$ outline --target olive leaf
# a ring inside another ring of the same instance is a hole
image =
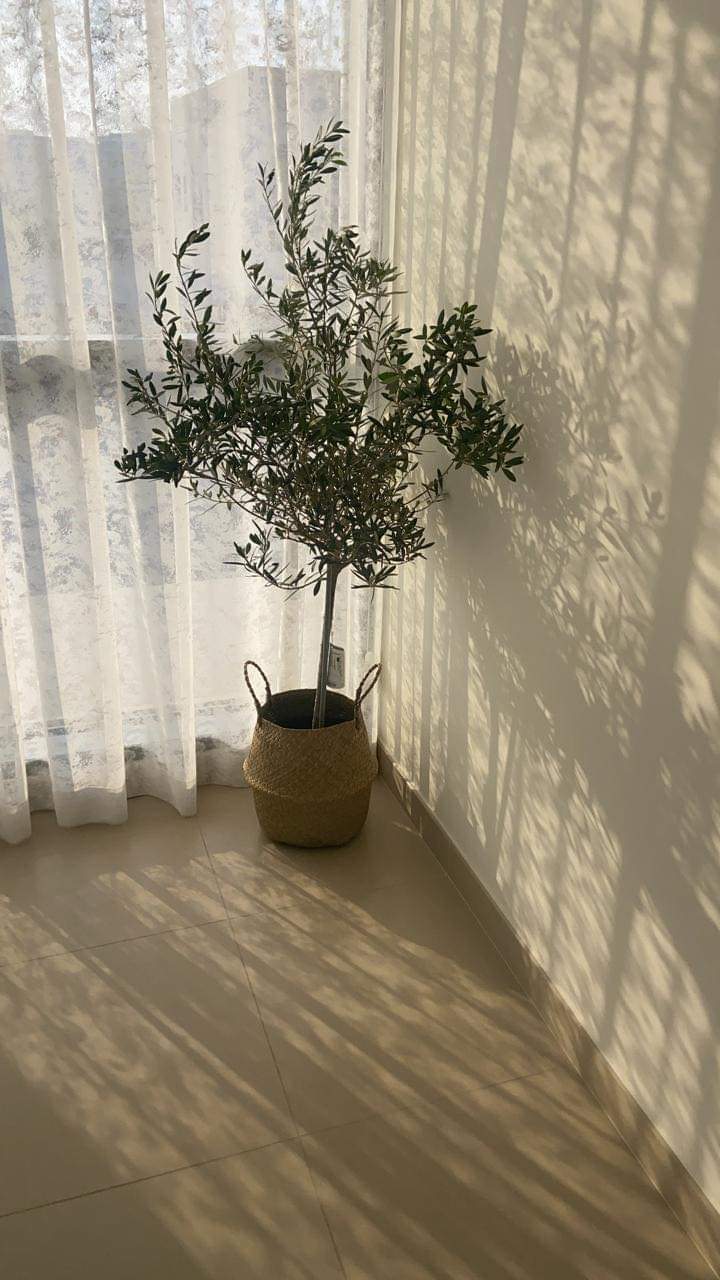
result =
[[[158,422],[150,438],[115,461],[124,480],[148,478],[188,487],[193,493],[251,515],[252,533],[234,546],[237,564],[285,591],[324,587],[329,598],[318,682],[322,718],[335,584],[340,571],[349,568],[358,587],[385,587],[400,565],[426,554],[426,509],[444,497],[446,474],[465,465],[484,478],[499,472],[512,482],[522,457],[517,451],[521,428],[506,416],[503,400],[494,400],[483,378],[475,391],[471,372],[481,364],[480,342],[490,331],[479,322],[475,305],[465,301],[413,334],[393,313],[399,272],[362,248],[357,227],[347,226],[314,239],[313,216],[323,183],[345,163],[340,145],[348,130],[334,120],[291,160],[285,201],[279,195],[275,171],[259,165],[259,182],[268,211],[282,243],[286,283],[274,282],[250,249],[242,249],[239,261],[270,319],[267,333],[230,352],[222,350],[203,273],[190,264],[211,233],[207,222],[189,233],[173,253],[178,311],[168,303],[169,272],[162,270],[149,280],[154,319],[161,332],[166,364],[161,376],[130,369],[124,384],[132,412],[149,414]],[[447,450],[444,464],[426,477],[420,464],[427,447],[439,444]],[[303,569],[282,561],[281,543],[297,543],[309,552]]]

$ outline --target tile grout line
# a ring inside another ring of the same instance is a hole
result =
[[[232,938],[242,965],[249,991],[251,995],[256,1012],[282,1091],[291,1121],[295,1128],[295,1138],[300,1139],[300,1129],[293,1110],[288,1093],[269,1035],[257,996],[247,966],[242,946],[237,937],[233,928],[232,920],[229,916],[228,922]]]
[[[400,869],[391,879],[372,884],[362,891],[359,900],[352,899],[356,905],[362,907],[366,899],[388,889],[399,887],[413,880],[414,866],[406,869]],[[410,823],[409,829],[420,838],[429,855],[429,859],[434,871],[439,869],[456,889],[456,887],[424,838],[411,821],[403,807],[403,813]],[[302,872],[311,882],[324,888],[328,887],[320,872],[304,868]],[[279,875],[294,887],[303,887],[290,876],[286,876],[279,867],[270,866],[266,868],[271,874]],[[214,870],[214,855],[219,857],[208,850],[201,824],[199,825],[200,833],[210,862]],[[244,856],[253,857],[255,852],[251,849],[222,850],[222,852],[237,852]],[[288,870],[294,870],[291,859],[285,859],[285,855],[281,853],[281,865],[285,864]],[[378,775],[380,783],[395,800],[396,798],[384,779]],[[250,915],[254,912],[232,912],[226,907],[229,915]],[[241,792],[251,790],[245,786],[229,788]],[[225,905],[224,895],[220,884],[220,891]]]
[[[301,1129],[296,1119],[255,991],[246,963],[243,948],[233,926],[233,922],[255,914],[251,912],[242,913],[230,912],[215,866],[213,857],[208,849],[208,857],[217,881],[219,890],[228,915],[228,922],[245,971],[248,984],[266,1040],[286,1101],[289,1113],[297,1132],[297,1137],[316,1201],[333,1247],[342,1277],[347,1280],[347,1274],[340,1249],[334,1234],[305,1149],[304,1139],[339,1129],[374,1120],[388,1120],[391,1116],[414,1110],[414,1104],[395,1107],[386,1111],[370,1111],[367,1115],[354,1120],[324,1127],[318,1130]],[[553,1066],[477,1086],[477,1091],[483,1091],[558,1070]],[[375,886],[369,893],[380,892],[385,888],[399,886],[411,877],[400,875],[388,885]],[[308,872],[309,878],[322,886],[322,880]],[[462,1096],[475,1093],[476,1087],[462,1091]],[[439,1097],[431,1101],[429,1105],[440,1105],[443,1100]],[[446,879],[452,883],[447,873],[435,859]],[[271,874],[283,875],[272,868]],[[431,857],[435,857],[427,845]],[[270,907],[271,914],[276,914]],[[523,995],[521,988],[519,994]]]
[[[299,1139],[299,1127],[291,1106],[285,1083],[282,1077],[253,985],[248,970],[243,950],[236,935],[221,882],[216,868],[212,854],[208,848],[204,832],[199,823],[201,836],[206,854],[225,913],[228,928],[242,967],[245,979],[268,1050],[271,1057],[282,1092],[290,1119],[295,1129],[295,1138]]]
[[[265,1143],[241,1148],[201,1160],[187,1163],[117,1182],[110,1183],[68,1196],[60,1197],[0,1213],[0,1224],[7,1219],[145,1183],[155,1181],[194,1169],[199,1169],[279,1146],[298,1145],[302,1152],[323,1217],[327,1221],[323,1203],[318,1193],[304,1147],[305,1141],[333,1132],[377,1121],[385,1122],[395,1116],[417,1111],[419,1103],[406,1103],[381,1111],[368,1111],[364,1116],[315,1129],[300,1129],[294,1136],[277,1138]],[[554,1066],[459,1091],[461,1096],[465,1097],[503,1087],[516,1082],[554,1073],[559,1069]],[[438,1107],[448,1100],[439,1097],[432,1099],[419,1099],[420,1106]],[[288,1100],[288,1107],[293,1123],[297,1125]],[[335,1245],[333,1233],[328,1223],[328,1231]],[[284,1085],[280,1076],[284,1094]]]
[[[301,1135],[298,1139],[302,1156],[318,1206],[335,1253],[340,1271],[343,1280],[348,1280],[347,1273],[339,1246],[331,1226],[322,1197],[319,1192],[307,1154],[303,1140]]]
[[[610,1125],[612,1129],[641,1172],[646,1183],[656,1194],[700,1256],[710,1268],[713,1275],[720,1277],[714,1266],[666,1196],[659,1185],[650,1177],[638,1155],[604,1105],[600,1097],[585,1078],[548,1019],[543,1014],[541,1007],[531,993],[526,991],[512,966],[505,957],[484,926],[470,904],[437,855],[433,854],[444,873],[470,912],[485,936],[520,987],[524,997],[542,1024],[548,1031],[565,1059],[568,1066]]]
[[[217,874],[212,853],[208,850],[201,826],[201,833],[226,911],[229,925],[242,962],[258,1014],[286,1099],[289,1112],[297,1130],[297,1137],[311,1137],[315,1134],[376,1117],[390,1116],[398,1111],[412,1109],[413,1104],[395,1107],[386,1111],[368,1111],[367,1115],[352,1121],[346,1121],[317,1130],[303,1130],[297,1123],[267,1030],[254,987],[246,966],[242,945],[238,940],[232,922],[254,917],[258,910],[283,919],[281,909],[262,904],[250,912],[231,911],[227,906],[221,883]],[[514,972],[485,930],[466,899],[416,827],[411,823],[413,831],[417,834],[427,850],[433,863],[468,910],[478,928],[487,939],[499,957],[503,966],[513,978],[513,994],[538,1013],[535,1004],[526,993]],[[528,1072],[460,1090],[462,1095],[499,1086],[558,1070],[556,1064]],[[374,886],[365,897],[399,886],[412,880],[410,874],[400,874],[385,884]],[[307,870],[308,877],[317,884],[324,885],[320,876]],[[268,868],[269,874],[284,879],[283,873],[273,868]],[[385,780],[381,778],[381,782],[393,799],[397,799]],[[330,907],[321,901],[317,906],[329,911]],[[403,814],[411,821],[409,816],[403,808]],[[292,887],[301,887],[290,881]],[[442,1098],[433,1100],[439,1104]],[[544,1020],[540,1018],[541,1024],[545,1025]],[[358,904],[362,910],[362,901]]]
[[[232,937],[242,964],[249,990],[252,996],[257,1014],[285,1101],[289,1115],[296,1132],[294,1141],[298,1142],[302,1158],[307,1171],[315,1201],[324,1223],[338,1263],[343,1280],[347,1280],[347,1275],[337,1242],[327,1217],[324,1204],[318,1192],[302,1141],[302,1136],[265,1022],[246,962],[243,948],[234,930],[232,918],[228,914],[228,923]],[[222,889],[218,880],[218,885],[222,894]]]
[[[288,1111],[299,1132],[289,1137],[280,1137],[265,1143],[241,1148],[201,1160],[190,1162],[118,1182],[113,1182],[68,1196],[60,1197],[0,1213],[0,1223],[6,1219],[144,1183],[154,1181],[193,1169],[202,1168],[278,1146],[299,1144],[306,1164],[307,1158],[304,1148],[304,1142],[327,1133],[379,1120],[386,1121],[394,1116],[418,1110],[418,1103],[401,1104],[381,1111],[368,1111],[364,1116],[315,1129],[299,1129],[288,1100]],[[463,1097],[480,1092],[486,1092],[519,1081],[553,1073],[559,1069],[555,1066],[462,1090],[459,1095]],[[444,1100],[438,1097],[433,1099],[419,1099],[419,1106],[441,1106]],[[308,1169],[320,1207],[325,1218],[324,1207],[317,1191],[311,1170],[308,1163]],[[287,1096],[281,1076],[276,1064],[283,1092]],[[275,1055],[269,1047],[275,1063]],[[328,1223],[328,1231],[333,1235]]]
[[[18,961],[10,960],[0,962],[0,975],[17,971],[28,965],[58,958],[65,955],[76,955],[127,942],[137,941],[149,937],[158,937],[192,928],[227,922],[229,918],[228,910],[206,842],[199,819],[196,814],[190,817],[195,820],[206,864],[210,872],[218,893],[218,904],[224,914],[222,916],[187,922],[165,928],[146,930],[137,933],[110,939],[106,941],[91,943],[76,947],[64,947],[60,950],[26,957]],[[123,826],[125,824],[109,824],[110,828]]]
[[[8,1219],[40,1210],[78,1201],[106,1193],[165,1178],[194,1169],[198,1169],[275,1147],[300,1142],[300,1136],[287,1138],[278,1138],[266,1143],[239,1149],[199,1161],[192,1162],[119,1182],[111,1183],[72,1195],[54,1199],[0,1213],[0,1224]]]
[[[229,923],[229,919],[223,903],[219,904],[225,909],[225,916],[186,923],[158,930],[120,937],[102,942],[88,944],[84,946],[65,949],[27,958],[18,962],[6,962],[0,965],[0,975],[15,973],[28,966],[62,958],[66,956],[74,956],[149,938],[161,937],[191,929],[202,928],[217,924]]]
[[[229,923],[229,914],[222,888],[214,863],[213,857],[208,847],[203,829],[198,818],[200,834],[206,858],[211,871],[221,904]]]
[[[14,972],[34,963],[39,963],[65,955],[76,955],[151,937],[164,936],[189,929],[221,923],[227,924],[240,959],[246,979],[286,1103],[288,1113],[296,1130],[295,1138],[274,1140],[261,1146],[242,1149],[233,1152],[116,1183],[107,1184],[73,1196],[64,1197],[0,1214],[0,1219],[50,1207],[174,1174],[188,1169],[200,1167],[287,1142],[299,1142],[301,1151],[318,1207],[326,1225],[342,1275],[346,1276],[345,1269],[302,1143],[300,1128],[295,1117],[286,1088],[247,967],[243,950],[233,927],[227,903],[214,861],[207,845],[202,825],[198,822],[198,828],[207,864],[211,871],[218,895],[218,902],[225,914],[224,918],[184,924],[165,929],[142,933],[76,948],[67,949],[44,956],[35,956],[16,964],[2,966]],[[393,1114],[398,1108],[390,1112],[380,1113],[372,1112],[368,1118]],[[312,879],[321,884],[321,878],[310,875]],[[311,1131],[304,1131],[308,1136],[312,1136]],[[386,886],[374,886],[375,890]]]
[[[232,918],[229,912],[222,886],[212,855],[209,850],[201,827],[201,834],[206,853],[225,912],[229,931],[240,960],[245,978],[265,1040],[283,1095],[289,1116],[296,1132],[294,1137],[299,1138],[299,1127],[291,1105],[287,1090],[268,1032],[251,978],[249,974],[244,952],[233,926]]]
[[[638,1155],[633,1149],[625,1136],[590,1084],[586,1081],[567,1054],[569,1060],[581,1083],[612,1128],[622,1144],[640,1170],[648,1186],[655,1192],[698,1254],[709,1267],[712,1277],[720,1277],[715,1265],[689,1230],[687,1226],[666,1196],[661,1188],[649,1175]]]
[[[203,848],[219,894],[219,904],[225,913],[225,918],[183,924],[169,928],[35,957],[13,964],[0,965],[0,971],[14,972],[30,964],[101,949],[111,946],[226,922],[231,933],[286,1102],[288,1113],[297,1131],[294,1137],[280,1138],[258,1145],[123,1181],[0,1214],[0,1220],[146,1182],[278,1146],[299,1144],[314,1194],[334,1248],[342,1275],[347,1279],[347,1274],[308,1160],[304,1142],[325,1133],[375,1120],[387,1121],[395,1115],[413,1112],[417,1104],[399,1105],[385,1111],[370,1111],[366,1116],[313,1130],[300,1130],[296,1120],[246,963],[244,951],[233,927],[233,919],[241,920],[254,913],[230,913],[215,865],[206,843],[204,831],[199,827]],[[517,983],[517,975],[489,934],[462,891],[432,849],[418,831],[436,865],[469,911],[478,929],[502,961]],[[641,1169],[647,1182],[651,1185],[705,1261],[705,1256],[660,1190],[648,1176],[641,1163],[589,1085],[579,1076],[583,1085]],[[462,1096],[501,1087],[518,1081],[558,1072],[557,1065],[460,1090]],[[580,1074],[531,995],[520,984],[518,993],[534,1010],[540,1022],[549,1029],[554,1043],[558,1045],[574,1074]],[[427,1100],[430,1105],[443,1105],[443,1098]],[[410,876],[401,876],[391,884],[406,883]],[[322,884],[322,880],[308,873],[312,879]],[[372,892],[392,886],[382,885]]]
[[[321,1194],[318,1189],[306,1148],[306,1140],[359,1125],[379,1121],[386,1123],[394,1116],[417,1112],[417,1104],[399,1105],[388,1111],[373,1111],[354,1120],[342,1122],[315,1130],[304,1130],[298,1137],[303,1156],[320,1209],[335,1250],[344,1280],[348,1279],[342,1256],[330,1223]],[[472,1089],[460,1091],[462,1097],[486,1091],[519,1081],[557,1072],[557,1067],[548,1067],[538,1071],[511,1077]],[[424,1100],[427,1106],[441,1106],[445,1100],[438,1098],[433,1100]]]
[[[660,1187],[650,1176],[637,1153],[633,1148],[596,1092],[585,1078],[535,998],[528,990],[499,946],[495,941],[454,878],[432,846],[428,842],[406,806],[404,796],[399,787],[382,772],[382,761],[379,775],[390,793],[401,807],[416,832],[429,850],[440,869],[468,910],[482,933],[516,983],[523,998],[535,1012],[539,1020],[547,1030],[571,1070],[612,1128],[641,1171],[646,1182],[652,1188],[713,1274],[720,1280],[720,1274]],[[444,828],[438,823],[444,837],[449,838]],[[555,988],[548,975],[545,975],[554,992]],[[514,929],[514,936],[524,945]],[[411,784],[405,782],[406,787],[411,790]]]
[[[270,923],[275,920],[281,923],[285,928],[289,927],[308,937],[313,937],[313,926],[296,918],[293,914],[293,908],[288,909],[281,906],[271,906],[260,903],[253,911],[239,912],[230,911],[228,918],[231,926],[237,921],[264,919]],[[537,1009],[513,974],[509,970],[512,981],[508,985],[508,993],[514,1001],[526,1008],[537,1020]],[[417,974],[417,957],[396,951],[394,956],[413,974]],[[424,975],[424,980],[431,983],[433,987],[443,992],[448,989],[447,980],[440,975],[429,973]],[[330,917],[333,910],[332,906],[323,902],[313,904],[322,912]],[[471,911],[474,926],[482,928]],[[465,997],[460,997],[465,1005],[469,1003]],[[539,1024],[548,1030],[541,1018]],[[555,1037],[551,1035],[552,1044],[555,1045]],[[477,1087],[483,1087],[481,1082]]]
[[[386,1110],[370,1110],[365,1114],[354,1119],[323,1126],[317,1129],[305,1129],[298,1134],[299,1140],[312,1139],[334,1131],[378,1120],[386,1121],[397,1115],[408,1113],[418,1113],[424,1106],[440,1109],[453,1103],[452,1099],[438,1095],[432,1098],[420,1098],[414,1102],[399,1104]],[[530,1072],[504,1078],[500,1080],[457,1089],[457,1097],[464,1099],[521,1081],[557,1073],[560,1065],[553,1065]]]
[[[179,925],[166,929],[115,939],[78,948],[66,949],[43,956],[32,957],[17,964],[10,962],[0,966],[0,972],[16,972],[31,965],[57,959],[69,955],[77,955],[148,938],[165,936],[190,929],[202,928],[217,924],[227,925],[232,941],[241,963],[247,984],[276,1072],[285,1100],[289,1116],[296,1131],[294,1136],[274,1139],[270,1142],[247,1148],[241,1148],[228,1153],[119,1182],[106,1184],[80,1193],[0,1213],[0,1221],[37,1210],[72,1202],[106,1192],[154,1180],[195,1168],[201,1168],[214,1163],[289,1143],[300,1143],[299,1127],[292,1111],[287,1093],[247,969],[245,959],[232,926],[221,884],[202,829],[198,823],[204,853],[218,893],[218,901],[224,913],[223,917]],[[324,1211],[312,1184],[320,1210],[324,1218]],[[305,1154],[300,1147],[305,1165]]]
[[[343,1280],[347,1280],[347,1273],[337,1241],[328,1218],[324,1202],[320,1194],[304,1147],[303,1136],[313,1136],[311,1132],[300,1128],[294,1113],[290,1099],[267,1029],[251,977],[248,971],[243,948],[233,926],[233,920],[246,918],[255,914],[251,912],[244,913],[230,912],[215,866],[213,857],[207,847],[201,826],[201,833],[210,864],[213,870],[220,895],[227,914],[228,924],[241,960],[248,984],[265,1037],[285,1099],[289,1114],[296,1131],[296,1140],[300,1143],[300,1148],[317,1206],[324,1222]],[[319,885],[323,884],[322,878],[308,873],[310,879]],[[270,874],[282,876],[282,873],[272,868]],[[381,1117],[381,1113],[373,1112],[369,1118]],[[402,876],[392,884],[402,883]],[[387,886],[375,886],[376,891]],[[358,1120],[345,1123],[358,1123]]]
[[[227,905],[220,881],[215,867],[212,855],[208,847],[203,828],[199,818],[196,814],[200,836],[205,857],[208,866],[217,892],[220,905],[225,914],[225,917],[229,925],[229,913]]]

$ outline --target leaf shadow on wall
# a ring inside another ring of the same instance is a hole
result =
[[[438,307],[474,295],[495,333],[489,366],[511,412],[526,422],[527,462],[516,487],[488,486],[457,473],[429,529],[436,546],[424,567],[408,570],[400,600],[389,609],[385,642],[396,669],[386,696],[384,737],[391,754],[413,779],[630,1088],[692,1170],[712,1180],[720,1163],[717,1051],[720,1004],[716,977],[720,912],[720,750],[716,715],[720,594],[712,541],[718,518],[717,423],[720,363],[720,143],[717,8],[706,1],[647,0],[631,14],[621,3],[529,6],[522,0],[464,6],[460,0],[449,14],[432,4],[425,30],[415,5],[407,29],[408,63],[422,70],[430,57],[427,94],[413,88],[405,106],[407,149],[399,196],[408,321],[418,325]]]
[[[554,291],[542,276],[531,281],[547,306],[547,333],[515,345],[499,333],[492,354],[493,375],[514,412],[528,422],[528,463],[516,487],[491,490],[473,480],[475,518],[459,523],[448,509],[436,518],[436,562],[425,575],[423,692],[428,713],[444,702],[452,710],[453,736],[467,745],[463,753],[446,753],[446,776],[431,778],[436,765],[426,739],[420,757],[420,785],[471,839],[482,838],[481,874],[486,883],[496,883],[515,920],[527,918],[542,899],[546,970],[573,972],[575,1007],[593,1012],[592,1035],[606,1051],[613,1045],[619,1023],[635,1018],[661,1019],[632,1063],[660,1109],[666,1089],[678,1086],[673,1058],[679,1038],[687,1037],[688,1075],[695,1079],[692,1163],[700,1156],[719,1105],[715,1058],[720,1019],[715,966],[719,940],[712,904],[720,903],[720,872],[716,844],[720,749],[708,708],[685,687],[677,652],[689,641],[684,624],[715,424],[719,367],[711,352],[718,335],[720,199],[716,190],[707,212],[707,229],[667,494],[621,479],[623,459],[612,441],[625,414],[637,343],[632,323],[617,312],[611,325],[589,310],[576,317],[577,362],[564,362],[552,353]],[[640,971],[633,933],[638,915],[649,918],[648,972]],[[442,613],[450,650],[445,671],[432,642]],[[472,747],[475,725],[485,718],[487,741],[479,772]],[[445,580],[450,558],[474,569],[452,590]],[[703,1026],[686,1007],[688,974],[699,995]],[[592,965],[598,946],[606,961],[600,976]],[[584,910],[592,948],[578,932]],[[641,587],[654,581],[649,603]]]

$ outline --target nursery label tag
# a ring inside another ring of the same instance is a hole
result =
[[[344,688],[345,682],[345,652],[342,647],[331,644],[330,648],[328,682],[328,687],[336,689]]]

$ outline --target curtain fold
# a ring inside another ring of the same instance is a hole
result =
[[[120,0],[0,0],[0,435],[0,837],[15,842],[29,834],[31,809],[53,806],[61,824],[124,820],[128,795],[150,792],[192,813],[197,782],[239,783],[254,714],[240,676],[245,657],[261,661],[275,687],[314,683],[320,627],[319,603],[306,594],[287,599],[226,562],[246,532],[235,514],[212,509],[165,485],[118,485],[112,459],[148,433],[148,423],[127,415],[121,383],[126,367],[158,368],[163,356],[144,294],[149,273],[168,263],[174,239],[204,220],[213,231],[200,265],[212,287],[218,325],[228,342],[262,330],[264,319],[240,269],[240,248],[251,245],[280,279],[281,257],[255,183],[258,161],[272,160],[281,175],[294,148],[332,117],[341,116],[352,129],[348,168],[330,185],[318,214],[319,225],[357,221],[368,245],[377,248],[380,233],[386,4],[381,0]],[[347,576],[339,591],[335,640],[347,649],[350,686],[377,653],[377,600],[350,588]]]

